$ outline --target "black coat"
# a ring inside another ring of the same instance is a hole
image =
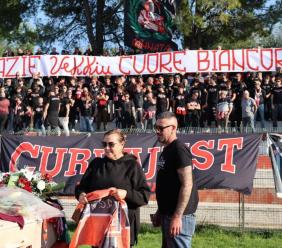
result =
[[[79,184],[75,189],[75,195],[77,199],[82,192],[89,193],[96,190],[106,189],[112,187],[126,190],[127,194],[125,200],[128,207],[128,214],[130,223],[131,245],[135,244],[137,240],[137,236],[140,226],[140,214],[139,207],[148,203],[150,194],[150,190],[147,184],[146,179],[141,167],[138,163],[135,156],[130,154],[126,154],[118,160],[112,160],[106,157],[102,158],[95,158],[89,165]]]

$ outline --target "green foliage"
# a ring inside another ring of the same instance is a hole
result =
[[[24,0],[1,0],[0,3],[0,55],[9,47],[13,49],[11,50],[16,50],[17,48],[28,49],[32,50],[33,49],[37,39],[37,35],[36,30],[32,29],[30,25],[25,22],[25,14],[29,8],[28,3]]]
[[[36,30],[33,28],[27,23],[21,23],[18,28],[12,32],[11,33],[11,37],[10,37],[7,39],[10,44],[12,44],[13,47],[20,47],[23,49],[28,49],[33,50],[34,46],[34,45],[38,39],[38,37],[37,30]]]
[[[232,48],[241,48],[253,46],[256,42],[252,38],[256,36],[265,37],[271,33],[273,25],[281,20],[282,8],[282,0],[277,0],[275,4],[267,7],[267,1],[229,0],[219,0],[215,1],[203,0],[181,0],[180,8],[176,22],[178,29],[182,32],[184,39],[184,46],[193,49],[201,47],[208,49],[214,48],[220,45],[225,49]]]
[[[268,48],[275,47],[282,47],[282,25],[279,26],[275,27],[274,31],[273,32],[270,36],[266,37],[261,37],[256,40],[258,40],[257,44],[263,47],[270,47]]]
[[[44,50],[48,50],[53,43],[59,42],[63,43],[66,49],[82,44],[89,43],[95,48],[102,50],[106,47],[121,46],[123,38],[123,9],[125,0],[74,0],[70,1],[60,0],[0,0],[0,51],[8,46],[15,48],[32,49],[35,44],[40,45]],[[282,14],[282,0],[271,1],[271,5],[269,5],[270,0],[180,0],[180,6],[175,21],[178,28],[177,37],[183,37],[183,46],[195,49],[202,47],[206,49],[213,49],[220,45],[225,49],[253,47],[259,45],[267,47],[273,46],[281,48],[281,35],[272,35],[276,23],[281,22]],[[136,24],[134,28],[144,36],[151,36],[160,40],[164,40],[170,37],[156,33],[143,31],[137,21],[136,14],[129,17],[134,20]],[[36,29],[32,29],[27,23],[28,18],[35,20]],[[141,0],[136,0],[132,6],[137,8]],[[175,24],[166,16],[170,28]],[[99,3],[103,11],[96,10]],[[88,17],[86,13],[90,13],[90,21]],[[44,13],[44,18],[39,19]]]
[[[27,9],[27,5],[24,1],[18,0],[1,0],[0,3],[0,36],[2,37],[11,35],[10,34],[10,32],[17,28],[23,20],[23,14]]]
[[[15,53],[17,49],[28,50],[33,51],[36,43],[38,39],[37,31],[31,27],[26,23],[23,23],[19,24],[18,28],[13,28],[15,29],[8,34],[10,35],[6,35],[1,38],[0,39],[0,54],[4,54],[3,53],[7,48],[11,48]]]
[[[85,44],[85,40],[87,40],[94,46],[103,48],[104,46],[103,42],[107,41],[107,37],[111,36],[114,32],[116,38],[120,39],[121,33],[121,21],[119,11],[122,6],[119,0],[112,0],[108,1],[100,0],[75,0],[71,1],[59,0],[43,0],[39,1],[25,0],[28,1],[32,9],[37,9],[47,16],[42,20],[37,20],[36,26],[38,27],[39,33],[39,39],[41,42],[40,46],[47,49],[55,42],[63,42],[65,50],[75,46],[80,46],[81,43]],[[89,22],[86,17],[86,12],[89,11],[91,20],[92,29],[91,35],[87,29],[87,22]],[[103,18],[97,18],[97,6],[99,2],[103,8]],[[102,34],[96,32],[97,23],[102,23],[103,30]],[[96,38],[98,35],[102,35],[102,41]],[[94,44],[91,38],[92,35],[95,39]],[[86,1],[88,5],[84,5]]]

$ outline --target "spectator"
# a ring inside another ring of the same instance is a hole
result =
[[[129,93],[126,93],[125,92],[123,101],[121,103],[121,108],[122,124],[122,128],[132,128],[135,124],[135,109],[133,101],[130,98],[130,97]]]
[[[237,73],[235,78],[234,78],[232,87],[234,88],[234,93],[235,91],[236,96],[233,102],[233,109],[230,117],[231,123],[231,127],[235,127],[235,122],[237,126],[237,130],[240,131],[240,129],[242,118],[242,100],[243,92],[248,89],[245,83],[242,79],[242,77],[241,73]]]
[[[84,86],[82,95],[79,101],[78,102],[78,107],[80,115],[80,131],[83,132],[93,132],[93,118],[94,112],[93,99],[91,95],[90,96],[89,91],[87,87],[85,87]]]
[[[249,91],[247,90],[246,89],[243,93],[242,102],[241,100],[242,114],[243,128],[250,127],[254,132],[254,117],[257,110],[257,105],[254,99],[249,96]]]
[[[132,99],[133,97],[134,109],[135,107],[135,112],[134,116],[136,117],[135,119],[135,123],[136,127],[144,129],[144,124],[142,118],[143,114],[144,96],[144,89],[141,83],[139,82],[137,82],[134,89]]]
[[[15,55],[11,48],[8,47],[4,53],[3,53],[2,57],[11,57],[15,56]]]
[[[26,109],[26,106],[23,104],[22,97],[21,95],[16,95],[15,98],[15,104],[13,108],[14,115],[13,116],[13,122],[14,132],[18,132],[22,130],[23,130],[24,126],[24,117]]]
[[[71,100],[68,98],[67,93],[67,86],[62,86],[63,90],[60,95],[60,103],[59,118],[59,122],[63,128],[64,132],[66,136],[69,136],[70,133],[69,128],[69,120],[70,108]]]
[[[272,111],[271,104],[272,106],[271,99],[271,93],[273,86],[274,85],[270,84],[270,76],[268,75],[266,75],[263,82],[262,86],[261,86],[262,88],[265,92],[264,106],[265,112],[265,120],[270,121],[272,118]]]
[[[122,122],[122,103],[124,99],[124,94],[125,94],[124,90],[122,86],[118,86],[114,92],[113,100],[114,102],[115,114],[116,124],[116,128],[121,128]]]
[[[179,128],[184,128],[186,125],[186,109],[187,97],[184,91],[184,85],[179,85],[178,92],[178,93],[175,97],[174,102],[175,106],[174,106],[176,118],[177,118],[179,126]]]
[[[88,49],[87,47],[87,49],[84,53],[85,56],[94,56],[94,54],[90,46]]]
[[[10,102],[6,97],[4,89],[5,88],[1,88],[0,93],[0,135],[3,132],[8,119],[9,112]]]
[[[25,57],[26,56],[30,56],[33,55],[32,51],[29,49],[25,49],[24,52]]]
[[[109,97],[107,94],[105,87],[102,87],[97,97],[97,104],[96,121],[97,131],[100,131],[101,125],[101,123],[103,123],[104,131],[108,130],[107,129],[108,115],[108,103]]]
[[[158,91],[156,97],[156,116],[157,116],[162,113],[168,111],[169,105],[169,100],[165,92],[165,88],[163,84],[162,84],[158,87]]]
[[[68,98],[70,108],[69,113],[69,128],[71,131],[75,131],[76,125],[77,109],[76,102],[73,96],[73,92],[72,89],[69,88],[67,92],[67,100]]]
[[[194,91],[190,99],[188,99],[187,106],[187,126],[190,127],[199,127],[200,122],[201,110],[201,106],[199,98],[199,93],[198,91]]]
[[[50,91],[49,96],[49,98],[45,106],[43,116],[45,123],[48,127],[50,129],[53,131],[56,131],[60,135],[59,120],[60,100],[58,92],[60,87],[56,86]]]
[[[14,86],[12,84],[12,80],[11,78],[7,78],[5,81],[4,87],[5,89],[6,97],[9,99],[11,99],[14,93]]]
[[[222,90],[219,94],[219,99],[217,105],[217,114],[216,112],[218,127],[220,130],[223,126],[225,131],[226,131],[228,127],[229,117],[232,111],[233,105],[230,98],[227,97],[227,92],[226,90]]]
[[[18,48],[17,51],[17,56],[21,56],[25,55],[22,49],[20,48]]]
[[[278,125],[278,121],[282,120],[282,87],[281,78],[279,78],[276,80],[276,84],[275,86],[272,90],[271,92],[272,96],[272,113],[273,127],[275,127],[275,129]]]
[[[217,108],[218,100],[219,88],[217,84],[216,83],[216,79],[218,79],[214,76],[212,76],[209,80],[209,85],[208,85],[206,90],[207,92],[207,109],[206,107],[207,115],[207,123],[208,127],[212,127],[211,126],[212,121],[215,121],[215,125],[217,128]]]
[[[59,53],[58,53],[56,48],[54,47],[53,47],[50,53],[50,55],[59,55]]]
[[[112,121],[113,119],[114,108],[113,103],[113,91],[114,87],[112,82],[111,81],[111,77],[107,76],[105,76],[104,79],[104,86],[106,90],[108,97],[109,95],[108,105],[109,121]]]
[[[43,134],[45,134],[45,130],[44,123],[43,119],[44,107],[43,97],[39,97],[38,100],[33,106],[34,119],[33,120],[34,124],[34,128],[37,130],[41,130]]]
[[[257,119],[259,118],[261,124],[261,128],[265,128],[264,108],[264,100],[266,97],[266,92],[261,87],[261,83],[259,79],[257,78],[253,81],[255,81],[255,86],[250,95],[255,101],[257,106],[257,110],[254,119],[256,124]]]
[[[148,92],[144,100],[143,110],[144,108],[143,117],[145,131],[147,129],[153,129],[156,119],[156,101],[154,97],[152,92],[149,93]]]
[[[73,55],[82,55],[82,53],[78,47],[75,47],[75,51],[74,49]]]
[[[43,55],[42,49],[39,47],[36,52],[35,55]]]

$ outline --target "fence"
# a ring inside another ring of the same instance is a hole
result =
[[[198,224],[213,224],[227,227],[265,229],[281,229],[282,217],[282,199],[277,198],[275,189],[272,166],[270,158],[268,154],[268,149],[267,142],[262,140],[260,145],[257,165],[257,169],[254,180],[254,188],[252,194],[247,196],[231,190],[199,190],[200,201],[196,215]],[[148,205],[141,208],[141,223],[150,223],[150,214],[155,212],[157,208],[156,202],[153,195]],[[77,202],[73,197],[61,197],[67,218],[69,221]],[[221,133],[222,130],[212,129],[214,130],[186,128],[178,131],[184,133],[201,133],[206,132]],[[273,129],[239,130],[245,132],[257,132],[261,133],[272,132],[282,132],[281,128],[277,129]],[[128,133],[134,133],[151,132],[138,129],[133,130],[123,130]],[[223,132],[236,133],[238,130],[228,129]]]

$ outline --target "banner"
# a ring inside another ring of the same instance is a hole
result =
[[[269,134],[268,136],[269,150],[270,155],[273,169],[273,172],[275,187],[277,195],[277,197],[282,198],[282,179],[281,181],[282,175],[282,135],[280,134]]]
[[[125,2],[124,17],[124,38],[126,46],[146,52],[157,52],[172,51],[178,50],[177,44],[171,40],[175,29],[173,20],[175,16],[176,12],[176,0],[126,0]]]
[[[75,186],[85,172],[89,164],[94,158],[103,156],[103,151],[101,143],[103,137],[102,134],[94,134],[90,136],[84,135],[69,137],[56,137],[52,136],[42,137],[20,136],[6,135],[1,138],[1,158],[0,171],[14,171],[26,167],[31,167],[44,173],[49,173],[53,176],[55,181],[59,182],[66,181],[66,186],[63,193],[67,195],[73,195]],[[193,166],[196,177],[196,182],[199,188],[218,189],[223,188],[232,189],[247,194],[251,193],[253,185],[253,179],[255,174],[258,151],[260,139],[260,135],[255,134],[245,135],[189,135],[179,134],[178,138],[184,142],[190,147],[193,157]],[[133,134],[128,136],[125,151],[134,154],[142,166],[148,182],[153,192],[155,191],[155,180],[157,169],[157,161],[163,149],[157,141],[155,134]]]
[[[187,50],[171,52],[155,53],[135,55],[117,56],[113,57],[69,55],[41,55],[27,56],[5,57],[0,58],[0,78],[14,78],[17,74],[23,77],[31,77],[33,73],[40,73],[40,76],[81,76],[104,75],[129,75],[152,74],[190,73],[197,72],[234,72],[257,71],[273,71],[282,66],[282,48],[269,48],[264,49],[221,50]]]

